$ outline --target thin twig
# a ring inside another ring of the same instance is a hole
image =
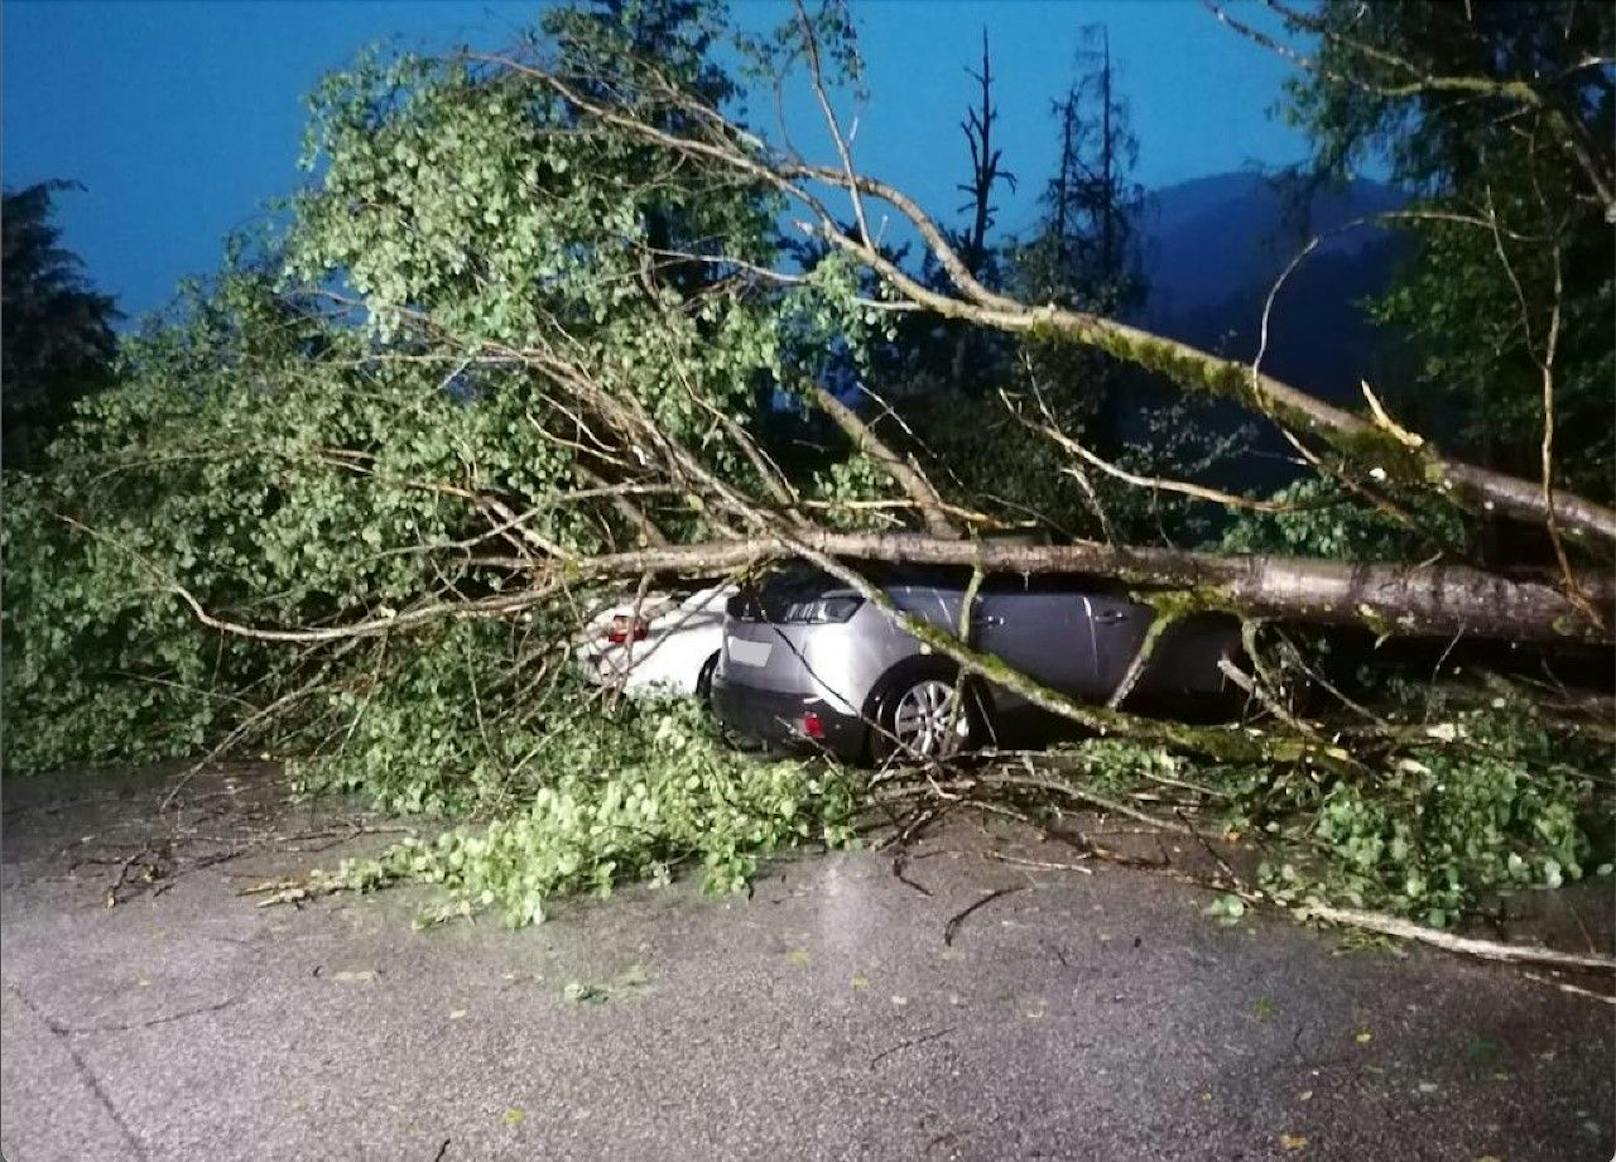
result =
[[[1016,885],[991,891],[949,919],[944,928],[944,942],[946,946],[951,946],[958,929],[965,919],[984,906],[1004,896],[1024,890],[1027,885]]]
[[[1037,860],[1018,857],[995,851],[984,852],[984,857],[1018,866],[1039,869],[1069,871],[1077,872],[1086,875],[1093,875],[1093,868],[1077,863]],[[1090,858],[1090,854],[1086,853],[1079,858]]]
[[[877,1063],[889,1056],[902,1050],[938,1040],[954,1031],[955,1026],[950,1026],[901,1043],[881,1052],[871,1059],[869,1066],[873,1069]]]

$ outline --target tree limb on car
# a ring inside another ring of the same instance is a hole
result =
[[[1113,579],[1144,588],[1187,591],[1202,608],[1334,625],[1366,625],[1385,636],[1444,636],[1459,634],[1537,642],[1611,643],[1609,631],[1589,622],[1561,592],[1552,576],[1513,578],[1464,566],[1366,563],[1271,556],[1231,556],[1184,550],[1098,544],[1032,545],[1003,541],[962,541],[909,533],[848,533],[794,529],[779,536],[756,536],[569,560],[559,566],[575,579],[629,576],[649,571],[693,575],[722,572],[795,556],[790,540],[838,559],[969,567],[1005,574],[1074,574]],[[1578,582],[1607,612],[1616,602],[1616,577],[1581,574]],[[556,563],[509,558],[481,558],[483,565],[542,572]]]
[[[1616,510],[1566,491],[1546,498],[1539,483],[1442,456],[1429,443],[1411,448],[1376,424],[1241,363],[1115,320],[1066,307],[1027,304],[989,290],[974,277],[943,231],[911,197],[887,183],[840,167],[820,165],[781,155],[694,95],[669,87],[657,95],[670,106],[690,115],[684,133],[664,129],[645,106],[620,107],[581,91],[575,84],[542,66],[499,54],[473,54],[473,59],[517,72],[543,84],[583,117],[591,118],[653,146],[731,169],[770,188],[808,210],[814,220],[804,228],[873,270],[892,296],[948,317],[1012,333],[1064,338],[1159,373],[1189,391],[1237,402],[1288,428],[1320,438],[1348,456],[1383,469],[1392,478],[1433,488],[1475,509],[1540,523],[1552,515],[1566,535],[1616,542]],[[953,285],[953,293],[930,290],[880,253],[872,241],[846,229],[808,187],[815,184],[886,203],[909,221]]]

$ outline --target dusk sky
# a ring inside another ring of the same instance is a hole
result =
[[[265,200],[291,192],[304,177],[294,168],[304,117],[302,98],[323,72],[342,66],[360,46],[390,37],[409,49],[445,49],[464,42],[494,48],[537,15],[540,5],[483,0],[428,2],[111,2],[107,0],[9,0],[4,6],[4,181],[9,189],[56,177],[83,182],[87,192],[63,194],[58,204],[67,244],[85,259],[91,278],[133,317],[164,304],[179,278],[216,269],[225,234],[262,216]],[[975,86],[964,70],[977,62],[983,26],[991,38],[1004,163],[1021,178],[1020,194],[1001,197],[1000,229],[1025,228],[1056,151],[1048,103],[1072,80],[1083,25],[1105,24],[1140,146],[1138,180],[1152,187],[1249,166],[1290,163],[1305,154],[1305,142],[1273,113],[1287,69],[1283,62],[1221,27],[1196,0],[867,0],[855,4],[873,99],[860,120],[856,157],[862,168],[905,186],[945,220],[953,218],[968,158],[958,125]],[[762,0],[742,0],[733,8],[748,25],[772,25],[790,8]]]

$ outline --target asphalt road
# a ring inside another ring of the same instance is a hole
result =
[[[150,832],[153,783],[6,786],[1,964],[0,1146],[9,1162],[138,1159],[1024,1159],[1607,1159],[1612,1156],[1616,1009],[1499,968],[1427,952],[1343,951],[1340,938],[1267,917],[1224,928],[1201,916],[1204,896],[1148,873],[1101,865],[1088,874],[1007,864],[984,856],[1068,860],[1017,835],[958,825],[917,850],[901,883],[887,859],[854,852],[779,863],[746,895],[707,901],[684,885],[568,904],[541,927],[512,933],[483,921],[414,932],[408,921],[427,896],[411,891],[261,909],[239,887],[385,841],[370,834],[312,852],[350,833],[335,810],[279,806],[259,772],[196,784],[161,879],[108,910],[103,894]],[[999,888],[1016,889],[990,901],[944,932],[961,910]]]

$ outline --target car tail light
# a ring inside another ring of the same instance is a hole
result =
[[[847,622],[864,603],[864,597],[855,595],[840,595],[805,601],[793,602],[787,605],[781,618],[781,623],[818,624]]]
[[[607,641],[616,644],[622,644],[632,641],[643,641],[649,636],[649,626],[645,620],[628,615],[620,614],[613,616],[605,636]]]
[[[802,732],[808,739],[822,740],[825,736],[825,729],[823,721],[816,712],[808,711],[802,715]]]

